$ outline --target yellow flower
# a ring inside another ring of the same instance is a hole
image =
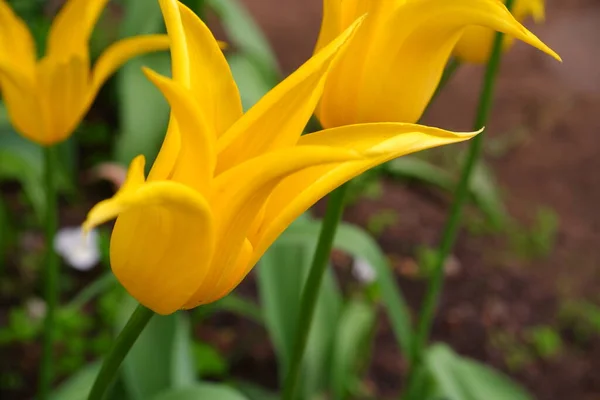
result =
[[[23,136],[42,145],[51,145],[64,140],[71,135],[91,105],[100,87],[115,70],[130,58],[147,52],[169,49],[169,38],[165,35],[148,35],[125,39],[110,46],[102,55],[90,71],[88,41],[94,26],[108,0],[68,0],[54,20],[49,32],[45,57],[37,61],[34,41],[25,23],[17,17],[4,0],[0,0],[0,85],[11,122]]]
[[[495,31],[477,26],[467,28],[458,42],[454,50],[454,55],[460,60],[464,62],[482,64],[488,61],[495,35]],[[536,23],[544,22],[545,12],[544,0],[516,0],[514,6],[512,13],[518,21],[522,22],[527,18],[531,16]],[[505,36],[503,42],[503,50],[506,51],[511,47],[514,42],[514,37],[510,36]]]
[[[165,314],[215,301],[229,293],[247,274],[266,250],[291,222],[331,190],[372,167],[399,156],[424,149],[469,139],[474,133],[454,133],[438,129],[403,123],[381,123],[347,126],[300,136],[318,101],[330,66],[360,25],[361,19],[356,21],[296,71],[267,94],[253,107],[243,115],[238,90],[226,61],[209,29],[187,8],[174,0],[159,0],[171,40],[173,80],[163,77],[149,70],[145,71],[149,79],[160,89],[171,105],[171,119],[163,145],[147,179],[144,175],[144,160],[141,155],[132,161],[125,184],[115,196],[96,205],[89,213],[83,228],[88,229],[118,216],[111,239],[111,262],[114,273],[127,290],[144,305],[161,314]]]
[[[499,0],[324,0],[324,16],[320,35],[316,47],[317,51],[334,38],[356,18],[366,12],[370,13],[348,49],[334,67],[326,84],[322,100],[317,112],[323,126],[327,128],[355,123],[386,121],[417,122],[436,89],[448,59],[456,43],[466,28],[473,25],[478,25],[507,33],[542,50],[558,59],[557,55],[517,21]]]

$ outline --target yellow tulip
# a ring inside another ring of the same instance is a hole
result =
[[[115,196],[98,204],[89,213],[83,228],[88,229],[118,216],[112,235],[110,256],[113,272],[130,294],[143,304],[158,313],[165,314],[215,301],[229,293],[245,277],[265,251],[293,220],[333,189],[370,168],[396,157],[424,149],[469,139],[475,133],[455,133],[417,125],[400,123],[376,123],[335,128],[301,136],[304,127],[319,101],[327,74],[335,58],[341,54],[363,20],[357,20],[296,71],[267,94],[252,108],[243,114],[238,90],[226,61],[210,31],[194,13],[175,0],[160,0],[171,44],[173,79],[163,77],[149,70],[145,71],[149,79],[160,89],[171,105],[171,119],[163,145],[146,180],[144,173],[144,159],[139,155],[131,164],[126,181]]]
[[[477,26],[467,28],[461,37],[454,50],[454,55],[460,60],[464,62],[482,64],[488,61],[495,35],[495,31]],[[545,15],[545,9],[544,0],[516,0],[513,9],[513,14],[518,21],[522,22],[527,18],[531,16],[536,23],[540,23],[544,21]],[[508,50],[514,42],[514,38],[510,36],[506,36],[503,41],[503,51]]]
[[[418,121],[435,91],[452,50],[466,27],[478,25],[509,34],[544,51],[558,59],[558,55],[550,49],[516,20],[499,0],[324,0],[323,21],[316,51],[320,50],[359,16],[365,12],[369,13],[362,27],[334,67],[326,84],[322,100],[317,112],[322,125],[327,128],[356,123],[391,121],[413,123]]]
[[[17,131],[27,138],[42,145],[50,145],[63,141],[71,135],[91,105],[102,84],[124,63],[130,58],[145,53],[169,48],[168,35],[147,35],[124,39],[110,46],[90,69],[88,42],[94,26],[108,0],[68,0],[56,17],[49,31],[46,54],[37,61],[35,44],[26,25],[11,9],[4,0],[0,0],[0,85],[11,122]]]

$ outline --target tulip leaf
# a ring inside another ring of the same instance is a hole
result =
[[[86,365],[68,379],[52,392],[49,398],[51,400],[85,400],[88,396],[93,384],[100,369],[100,361]],[[106,397],[112,400],[128,400],[123,388],[120,380],[109,389],[109,393]]]
[[[244,110],[248,110],[251,107],[271,89],[277,83],[276,79],[270,78],[261,73],[257,65],[250,60],[246,55],[239,53],[235,53],[228,56],[228,61],[235,80],[238,86]]]
[[[345,306],[337,328],[336,339],[334,343],[331,382],[333,399],[344,399],[347,395],[359,368],[362,357],[367,353],[368,347],[367,345],[376,320],[375,310],[373,306],[361,300],[351,300]]]
[[[156,33],[162,31],[163,23],[163,19],[158,1],[136,0],[124,0],[125,15],[121,22],[120,31],[121,37],[128,37],[138,35]]]
[[[490,169],[480,161],[474,172],[470,185],[470,190],[471,198],[475,203],[483,212],[489,220],[494,228],[498,229],[504,226],[509,218],[500,194],[494,177]],[[456,185],[456,179],[454,175],[443,169],[431,163],[416,156],[404,156],[387,163],[384,168],[387,173],[395,177],[415,179],[431,185],[436,186],[448,192],[453,192]]]
[[[294,342],[302,285],[306,278],[316,244],[315,236],[293,237],[284,234],[269,250],[263,257],[257,269],[258,287],[267,329],[275,348],[283,378],[288,368]],[[328,269],[319,295],[305,354],[302,378],[304,397],[309,399],[326,388],[332,349],[337,322],[341,312],[342,298],[332,273]]]
[[[427,351],[426,362],[428,367],[437,384],[439,395],[452,400],[530,400],[534,399],[524,389],[499,372],[473,360],[459,356],[448,346],[441,344],[432,345]]]
[[[116,74],[116,87],[119,112],[119,135],[116,141],[114,151],[114,159],[126,166],[136,155],[143,154],[146,158],[146,164],[149,169],[158,151],[165,134],[169,115],[169,108],[168,104],[160,92],[143,74],[141,68],[145,66],[163,75],[170,75],[170,58],[168,52],[158,52],[140,56],[128,61]],[[163,18],[157,1],[137,0],[124,0],[125,15],[121,24],[120,34],[121,38],[144,34],[162,33],[164,29]]]
[[[145,66],[163,75],[170,75],[170,59],[167,53],[151,53],[131,60],[121,68],[117,75],[117,85],[120,125],[120,132],[115,144],[114,153],[114,158],[119,162],[126,165],[137,155],[142,154],[146,157],[146,164],[149,168],[157,154],[165,134],[169,115],[169,108],[168,104],[160,92],[143,74],[141,68]]]
[[[376,271],[376,281],[381,293],[382,300],[387,310],[395,336],[404,354],[409,354],[412,338],[411,316],[407,305],[400,291],[390,265],[385,255],[376,242],[366,231],[359,227],[351,224],[341,223],[338,229],[334,243],[334,247],[344,251],[356,258],[361,258],[368,262]],[[294,224],[285,232],[284,236],[317,237],[321,226],[315,221],[308,221],[301,224]]]
[[[196,400],[200,399],[215,400],[247,400],[246,397],[234,389],[223,384],[209,383],[196,383],[195,385],[182,388],[167,390],[151,398],[153,400]]]
[[[24,193],[31,204],[38,221],[43,221],[46,208],[46,201],[44,189],[44,156],[41,146],[26,139],[13,130],[6,119],[2,118],[4,108],[0,105],[0,180],[14,180],[20,183]],[[54,175],[59,193],[73,193],[72,172],[74,166],[72,162],[71,143],[66,142],[57,145],[58,159],[59,163]]]
[[[156,395],[170,388],[179,388],[191,384],[195,379],[195,372],[192,359],[190,331],[186,313],[176,313],[166,316],[157,315],[152,318],[131,349],[124,361],[122,367],[122,373],[123,381],[131,400],[144,400]],[[122,329],[137,303],[128,295],[118,316],[118,328]]]
[[[206,4],[216,12],[229,38],[233,43],[234,47],[242,53],[258,66],[259,70],[268,77],[275,78],[279,75],[279,69],[275,55],[267,39],[248,11],[247,11],[239,0],[207,0]]]

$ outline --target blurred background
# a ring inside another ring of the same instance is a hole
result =
[[[432,339],[446,343],[459,354],[476,359],[503,371],[541,400],[600,400],[600,223],[598,172],[600,168],[600,51],[600,4],[595,0],[547,1],[546,23],[529,28],[564,58],[562,64],[519,42],[503,59],[482,165],[472,186],[473,202],[464,219],[464,227],[454,253],[445,266],[447,281],[435,326]],[[2,399],[32,399],[40,352],[38,324],[43,313],[38,266],[44,245],[38,218],[44,207],[37,187],[41,166],[37,148],[22,143],[1,115],[3,133],[0,137],[0,192],[2,196],[0,243],[0,394]],[[457,174],[464,148],[459,145],[430,151],[391,163],[357,180],[345,219],[368,230],[381,246],[411,310],[419,310],[431,259],[450,201],[449,191]],[[136,153],[155,154],[164,131],[169,108],[138,70],[142,64],[167,73],[169,63],[168,54],[153,54],[131,61],[106,86],[75,136],[62,146],[64,166],[60,226],[77,226],[93,203],[111,195],[123,177],[123,167]],[[230,61],[247,107],[281,77],[287,75],[310,57],[320,28],[321,0],[240,0],[262,31],[277,60],[243,35],[248,27],[225,3],[213,0],[205,16],[218,37],[232,43]],[[197,374],[212,380],[242,379],[272,389],[277,387],[277,354],[250,304],[259,297],[255,276],[251,275],[235,293],[241,297],[211,312],[195,311],[192,317]],[[64,266],[61,284],[63,293],[60,332],[59,382],[105,351],[111,344],[114,321],[119,319],[122,292],[106,273],[108,229],[99,231],[100,263],[85,272]],[[360,388],[348,398],[394,399],[401,389],[406,367],[385,313],[377,305],[370,357],[363,367]],[[422,120],[424,124],[456,130],[470,130],[484,68],[462,65]],[[92,53],[119,37],[160,30],[163,26],[146,1],[113,1],[93,36]],[[8,2],[42,33],[62,1],[14,0]],[[350,256],[336,250],[332,262],[344,294],[364,284]],[[80,291],[96,281],[105,286],[88,296]],[[314,212],[320,216],[324,209],[321,202]]]

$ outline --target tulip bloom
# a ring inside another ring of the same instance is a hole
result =
[[[435,91],[452,50],[466,28],[477,25],[506,33],[534,46],[557,58],[556,54],[517,21],[499,0],[324,0],[323,20],[316,51],[320,50],[365,11],[369,13],[362,27],[334,67],[326,84],[322,100],[317,112],[322,125],[327,128],[357,123],[390,121],[415,123],[419,119]]]
[[[493,44],[495,32],[489,29],[477,26],[467,28],[458,42],[454,50],[454,55],[460,60],[464,62],[482,64],[488,61]],[[535,23],[543,23],[545,16],[545,9],[544,0],[515,0],[512,13],[517,20],[522,22],[527,18],[531,16]],[[503,42],[503,50],[508,50],[514,42],[514,38],[509,36],[505,36]]]
[[[210,31],[192,11],[174,0],[160,0],[171,44],[173,80],[146,69],[147,77],[160,89],[171,105],[171,119],[163,145],[146,180],[144,173],[144,159],[140,155],[131,163],[125,183],[115,196],[96,205],[89,213],[83,228],[88,229],[118,216],[112,235],[110,255],[113,272],[132,296],[157,313],[166,314],[218,300],[238,285],[267,249],[292,221],[330,191],[368,169],[399,156],[424,149],[469,139],[474,133],[455,133],[417,125],[398,123],[381,123],[347,126],[300,136],[319,100],[328,71],[357,30],[362,20],[356,21],[296,71],[267,94],[253,107],[243,115],[238,89],[226,61]]]
[[[145,53],[170,48],[167,35],[145,35],[122,40],[110,46],[97,61],[94,67],[90,69],[88,42],[94,26],[108,0],[68,0],[54,20],[48,35],[46,54],[37,61],[35,44],[25,23],[17,17],[4,0],[0,0],[0,86],[11,122],[17,131],[27,138],[42,145],[50,145],[63,141],[71,135],[91,105],[102,84],[124,63],[130,58]]]

